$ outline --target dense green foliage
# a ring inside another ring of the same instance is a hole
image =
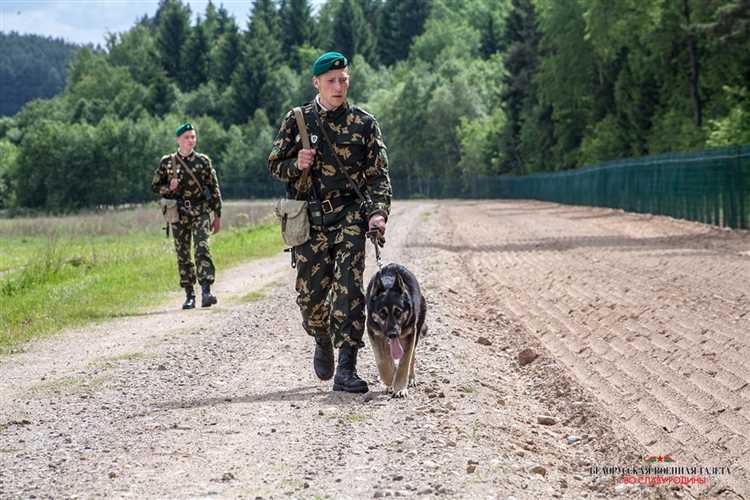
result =
[[[476,176],[562,170],[608,159],[747,142],[750,137],[750,51],[750,8],[745,0],[658,0],[653,2],[589,0],[327,0],[314,15],[308,0],[255,0],[248,20],[237,20],[212,4],[197,17],[179,0],[162,0],[156,15],[142,19],[128,32],[111,36],[104,51],[81,50],[70,65],[65,91],[53,100],[32,102],[11,119],[0,120],[0,207],[23,206],[60,210],[81,206],[146,200],[150,175],[160,155],[174,148],[170,130],[183,119],[197,122],[200,150],[212,156],[228,196],[269,196],[281,188],[266,175],[265,158],[283,112],[313,97],[309,66],[319,52],[338,48],[353,58],[351,100],[377,115],[388,143],[396,194],[419,194],[442,194],[435,182],[454,188]]]
[[[0,32],[0,116],[14,115],[25,103],[35,98],[50,98],[64,89],[67,64],[77,47],[59,40],[33,35],[20,35],[14,32],[8,33]]]

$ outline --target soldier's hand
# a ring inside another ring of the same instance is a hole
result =
[[[221,218],[216,216],[211,224],[211,228],[213,233],[214,234],[218,233],[221,229]]]
[[[379,214],[376,214],[369,218],[369,230],[379,230],[381,237],[385,235],[385,228],[386,224],[384,216]]]
[[[297,160],[296,164],[298,169],[304,172],[312,166],[314,159],[316,151],[315,149],[301,149],[298,154]]]
[[[169,187],[170,191],[174,191],[177,189],[179,184],[179,180],[176,178],[172,178],[170,182]]]

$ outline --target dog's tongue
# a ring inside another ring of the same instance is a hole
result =
[[[399,338],[390,338],[389,341],[390,351],[393,359],[398,360],[402,358],[404,352],[402,347],[398,339]]]

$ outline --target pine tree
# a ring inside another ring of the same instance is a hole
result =
[[[423,32],[425,23],[430,11],[431,0],[386,0],[380,11],[377,34],[377,46],[380,62],[387,65],[393,64],[408,57],[411,44],[414,38]]]
[[[378,58],[381,63],[389,66],[397,62],[401,51],[398,38],[399,22],[396,11],[396,6],[400,0],[386,0],[383,6],[380,10],[377,27],[377,40]]]
[[[222,4],[218,10],[217,17],[217,37],[225,33],[233,27],[237,27],[236,21],[229,13]]]
[[[169,112],[175,100],[175,91],[165,73],[163,71],[156,74],[150,83],[148,96],[144,106],[153,114],[157,116],[162,116]]]
[[[271,65],[278,64],[282,58],[281,29],[279,15],[273,0],[254,0],[253,8],[248,23],[248,29],[244,37],[247,44],[251,45],[264,46],[268,56]]]
[[[183,56],[183,47],[190,35],[190,20],[191,12],[189,7],[183,5],[180,0],[164,0],[158,13],[157,36],[157,49],[160,61],[168,77],[175,79],[179,79],[183,72],[184,65]]]
[[[332,43],[333,49],[341,52],[350,59],[356,54],[360,54],[370,61],[376,59],[374,38],[371,29],[366,20],[361,7],[356,0],[343,0],[336,13],[334,19],[335,30],[333,30]]]
[[[209,78],[209,52],[210,48],[208,39],[205,28],[205,24],[198,17],[196,25],[193,29],[187,42],[183,47],[182,54],[182,59],[184,63],[183,72],[180,79],[181,88],[188,90],[192,90],[207,82]]]
[[[203,28],[208,39],[209,43],[213,43],[221,33],[220,31],[220,21],[219,12],[211,0],[208,2],[205,13],[205,19],[203,24]]]
[[[225,87],[230,84],[233,73],[238,66],[241,53],[241,36],[237,26],[232,19],[223,27],[224,31],[219,38],[218,43],[213,53],[216,56],[212,58],[212,78],[218,83],[220,87]]]
[[[485,59],[500,51],[501,47],[501,38],[502,34],[498,30],[498,23],[493,15],[489,14],[487,17],[481,33],[481,52]]]
[[[236,123],[244,123],[254,113],[256,109],[264,107],[264,92],[266,92],[270,74],[282,60],[281,45],[278,35],[278,14],[272,0],[255,0],[252,12],[248,22],[248,30],[242,40],[240,62],[232,77],[232,85],[234,92],[234,110]]]
[[[524,165],[521,152],[521,142],[522,122],[525,112],[529,112],[530,100],[529,91],[532,87],[532,78],[537,68],[541,35],[537,28],[536,13],[530,0],[513,0],[511,12],[507,19],[503,39],[506,74],[503,80],[505,89],[501,97],[507,120],[501,139],[502,145],[500,149],[505,155],[501,167],[502,172],[523,173]]]
[[[281,33],[282,49],[285,60],[289,62],[290,66],[299,70],[300,62],[297,53],[297,48],[305,44],[311,44],[313,36],[314,26],[314,22],[311,13],[311,8],[308,0],[284,0],[281,5],[280,10]]]

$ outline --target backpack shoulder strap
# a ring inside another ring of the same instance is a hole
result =
[[[301,107],[294,107],[293,110],[298,127],[304,150],[305,149],[309,149],[311,148],[308,131],[304,119]]]

